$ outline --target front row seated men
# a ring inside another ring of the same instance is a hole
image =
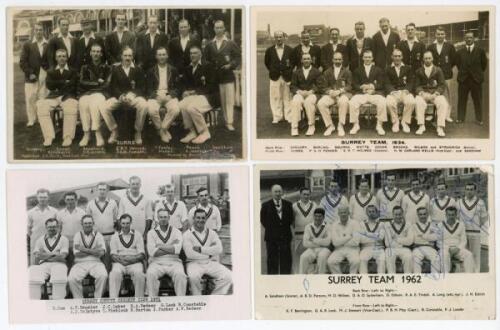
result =
[[[390,222],[384,223],[380,222],[376,205],[368,205],[366,211],[368,218],[361,224],[349,217],[349,209],[345,205],[339,208],[339,220],[330,225],[324,224],[324,209],[319,208],[314,211],[314,222],[306,225],[304,235],[304,245],[308,248],[300,257],[300,273],[304,274],[313,273],[325,274],[329,269],[332,274],[343,274],[341,264],[347,259],[350,274],[358,273],[358,268],[360,274],[368,273],[368,264],[370,260],[374,260],[377,267],[377,273],[396,273],[396,261],[398,257],[401,261],[404,273],[421,273],[424,259],[430,261],[430,273],[451,272],[453,259],[459,261],[463,269],[456,269],[471,274],[474,270],[474,258],[472,253],[466,249],[467,241],[465,225],[457,219],[458,212],[456,206],[449,206],[446,210],[446,220],[439,223],[430,220],[426,207],[419,207],[416,211],[419,219],[413,224],[405,221],[403,210],[400,206],[393,207],[393,218]],[[330,253],[330,242],[335,249]],[[316,262],[317,268],[313,267]]]
[[[75,135],[78,107],[78,102],[76,99],[77,94],[78,74],[74,69],[67,67],[68,56],[67,51],[63,49],[58,49],[55,54],[58,65],[47,71],[46,86],[49,91],[47,98],[37,101],[37,114],[42,133],[44,140],[43,145],[47,147],[51,146],[55,136],[54,125],[52,121],[51,114],[59,105],[62,108],[63,114],[63,141],[62,146],[67,147],[71,145]]]

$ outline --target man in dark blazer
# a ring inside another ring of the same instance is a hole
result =
[[[193,45],[190,50],[191,63],[186,66],[182,75],[182,80],[181,84],[183,88],[182,100],[179,104],[183,119],[184,126],[189,132],[185,137],[181,139],[181,143],[188,143],[201,144],[208,140],[211,136],[204,118],[204,114],[216,106],[219,100],[217,93],[217,84],[213,70],[213,65],[206,62],[202,62],[202,53],[199,46]]]
[[[437,126],[437,134],[440,138],[445,136],[444,127],[445,127],[448,104],[445,97],[443,96],[446,84],[442,70],[438,67],[434,66],[433,61],[432,52],[426,51],[423,55],[424,65],[415,72],[416,116],[419,127],[415,134],[422,135],[425,131],[425,113],[428,103],[432,103],[436,106]]]
[[[407,39],[399,42],[398,47],[402,52],[403,56],[403,63],[411,67],[414,72],[422,66],[423,60],[423,54],[426,49],[425,45],[416,38],[416,27],[414,23],[408,23],[405,28]]]
[[[148,29],[143,34],[139,34],[136,40],[136,53],[135,57],[136,63],[145,73],[152,67],[156,64],[156,50],[160,48],[167,48],[168,44],[167,38],[165,34],[158,29],[158,20],[157,16],[149,16],[147,26],[148,24]]]
[[[59,29],[59,33],[51,38],[48,43],[47,54],[48,63],[50,68],[54,68],[57,64],[56,57],[56,52],[58,49],[62,49],[66,50],[68,56],[67,63],[70,68],[77,69],[77,62],[76,41],[74,37],[69,33],[69,20],[65,18],[60,18],[58,24]]]
[[[235,93],[235,79],[234,70],[238,68],[241,64],[241,50],[233,40],[229,40],[226,36],[225,23],[221,20],[217,20],[214,24],[215,38],[207,44],[204,50],[205,60],[215,66],[215,73],[219,88],[221,106],[226,126],[229,131],[234,131],[234,115]]]
[[[302,56],[302,66],[293,72],[290,88],[291,95],[293,95],[291,103],[291,136],[299,136],[298,128],[298,124],[300,120],[303,108],[305,111],[308,123],[308,129],[305,135],[310,136],[314,135],[315,129],[315,117],[317,96],[318,90],[317,83],[321,73],[318,69],[312,66],[312,59],[310,53],[304,53]]]
[[[178,24],[179,36],[173,38],[169,41],[168,46],[169,61],[180,73],[191,62],[190,57],[190,48],[195,45],[199,47],[201,46],[201,42],[198,37],[190,33],[190,26],[189,21],[185,19],[181,19]]]
[[[385,135],[385,132],[382,126],[387,120],[387,115],[385,93],[385,74],[382,69],[374,65],[373,60],[373,52],[370,50],[365,50],[363,54],[363,65],[359,66],[353,73],[353,90],[356,94],[350,99],[349,106],[350,121],[353,125],[353,126],[349,134],[356,135],[360,128],[359,123],[360,106],[367,103],[376,105],[377,113],[377,119],[376,130],[379,135]]]
[[[48,92],[46,86],[46,76],[48,68],[47,51],[47,41],[43,35],[43,26],[40,24],[34,24],[34,35],[33,40],[28,40],[23,46],[20,58],[20,65],[25,77],[25,96],[26,112],[28,120],[27,125],[28,127],[32,127],[37,120],[36,109],[36,102],[41,99],[45,98]]]
[[[83,65],[86,65],[92,63],[92,59],[90,54],[91,48],[94,44],[98,44],[101,46],[102,58],[106,60],[106,56],[104,44],[104,39],[95,35],[93,30],[93,26],[92,21],[88,20],[82,20],[80,23],[82,27],[83,33],[81,37],[76,40],[76,68],[79,72]]]
[[[410,66],[407,66],[402,63],[402,51],[396,48],[392,52],[392,64],[385,69],[386,77],[386,94],[387,92],[386,101],[387,107],[393,125],[391,130],[395,133],[399,132],[398,104],[402,103],[404,107],[401,120],[401,124],[404,133],[410,133],[410,127],[412,116],[415,106],[415,100],[412,94],[414,91],[414,77],[413,72]]]
[[[338,50],[333,57],[333,66],[323,72],[318,81],[318,86],[319,92],[322,96],[317,105],[319,111],[321,115],[326,128],[323,136],[330,136],[335,129],[330,111],[330,107],[336,104],[338,109],[338,136],[341,137],[345,135],[344,127],[349,105],[349,100],[351,96],[352,80],[351,72],[347,68],[343,66],[343,54]]]
[[[383,69],[391,65],[391,59],[392,51],[396,48],[400,41],[399,35],[391,30],[390,22],[389,19],[384,17],[379,20],[379,24],[380,30],[372,36],[373,43],[374,59],[375,65]]]
[[[370,37],[365,37],[365,26],[364,22],[355,22],[355,36],[348,40],[346,44],[346,48],[349,64],[349,68],[351,72],[354,72],[358,67],[363,65],[363,55],[364,51],[369,50],[373,50],[373,41]]]
[[[135,134],[134,139],[136,144],[142,145],[142,132],[147,112],[147,102],[144,97],[145,95],[145,77],[143,72],[140,68],[135,66],[133,62],[133,50],[126,46],[122,51],[122,61],[120,65],[113,66],[110,79],[109,90],[111,97],[106,101],[106,105],[101,109],[101,113],[106,124],[111,133],[107,143],[113,144],[117,142],[118,134],[118,127],[112,112],[122,106],[126,106],[135,110],[136,117],[134,126],[135,130]]]
[[[293,48],[293,53],[294,65],[296,69],[300,68],[302,64],[302,55],[306,53],[311,54],[312,66],[316,68],[321,68],[321,48],[317,45],[313,44],[311,40],[309,32],[303,31],[301,34],[301,43]]]
[[[293,67],[293,52],[292,48],[284,43],[285,37],[283,31],[277,31],[274,33],[275,45],[272,46],[266,49],[264,60],[265,65],[269,72],[270,86],[269,84],[270,106],[273,117],[272,123],[275,124],[284,119],[291,123],[290,95],[290,87],[289,85],[292,77]]]
[[[264,202],[261,207],[260,216],[260,221],[264,229],[264,240],[266,245],[267,261],[267,274],[271,275],[280,274],[291,274],[292,260],[291,248],[292,234],[292,226],[294,222],[292,203],[281,198],[283,193],[282,187],[278,185],[274,185],[271,189],[272,197],[269,201]]]
[[[170,126],[180,113],[179,103],[178,99],[179,95],[179,75],[177,69],[173,66],[167,63],[168,59],[168,54],[166,48],[160,46],[156,51],[156,57],[157,65],[153,66],[147,73],[146,78],[146,93],[148,100],[148,113],[162,141],[166,143],[170,142],[172,137],[169,131]],[[165,116],[162,122],[160,115],[160,108],[166,108]]]
[[[445,94],[444,95],[447,100],[449,105],[448,110],[446,121],[449,122],[453,122],[451,115],[452,105],[453,103],[451,97],[450,88],[453,76],[453,67],[455,64],[456,51],[454,46],[446,40],[446,34],[444,28],[440,25],[436,30],[435,37],[436,35],[436,40],[426,48],[433,53],[434,65],[440,67],[443,72],[445,78],[446,84]]]
[[[55,135],[54,126],[50,114],[56,107],[61,106],[63,113],[63,147],[69,147],[74,139],[77,119],[78,102],[76,99],[77,94],[78,72],[68,66],[67,61],[68,57],[65,49],[58,49],[55,54],[57,63],[56,67],[48,70],[47,74],[46,85],[49,91],[47,98],[37,101],[37,114],[44,140],[43,145],[47,147],[51,145]]]
[[[335,27],[330,29],[330,39],[328,43],[321,47],[321,66],[323,71],[325,71],[333,66],[333,56],[335,52],[341,52],[343,59],[343,66],[348,66],[348,58],[347,54],[346,47],[339,39],[340,35],[340,30]]]
[[[116,26],[114,30],[106,36],[105,41],[105,47],[107,58],[108,64],[113,65],[117,65],[121,63],[121,55],[123,47],[128,47],[135,50],[135,34],[127,30],[126,23],[126,15],[123,13],[118,13],[115,18]]]
[[[456,63],[458,70],[457,80],[458,82],[458,118],[457,122],[462,123],[465,119],[466,108],[468,96],[470,92],[474,104],[475,114],[477,124],[483,125],[482,100],[482,84],[484,80],[484,72],[487,66],[487,57],[485,51],[474,42],[474,34],[471,30],[465,33],[465,47],[459,50],[456,55]]]

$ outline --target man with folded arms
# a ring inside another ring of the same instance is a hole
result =
[[[144,242],[141,233],[130,229],[132,220],[131,216],[127,214],[123,214],[119,219],[121,231],[114,234],[111,239],[110,246],[110,250],[111,258],[113,262],[111,271],[109,275],[109,290],[110,298],[117,298],[120,291],[123,275],[128,274],[131,276],[134,285],[135,297],[143,297],[144,293],[146,277],[144,273],[144,267],[143,262],[145,258]]]
[[[192,228],[186,231],[183,235],[183,248],[187,259],[186,270],[189,280],[192,295],[201,295],[203,290],[201,280],[204,274],[214,280],[215,287],[211,293],[213,295],[226,295],[232,284],[232,272],[219,262],[219,257],[223,251],[222,244],[216,232],[205,227],[206,213],[203,209],[197,209],[194,214],[194,224]]]
[[[399,128],[400,124],[398,116],[398,104],[402,103],[404,107],[401,120],[401,124],[404,133],[410,133],[410,127],[412,116],[415,106],[415,99],[412,94],[414,87],[414,81],[413,72],[410,66],[407,66],[402,63],[402,52],[398,49],[394,49],[392,52],[392,64],[385,69],[387,80],[387,93],[386,100],[387,106],[392,122],[392,131],[395,133],[399,132]]]
[[[82,147],[87,146],[91,137],[91,131],[95,132],[96,146],[100,147],[104,145],[104,140],[100,131],[101,111],[105,105],[106,97],[108,97],[107,89],[109,84],[109,80],[112,68],[103,62],[103,48],[100,44],[96,43],[91,46],[90,52],[91,62],[82,66],[80,74],[80,82],[79,86],[80,94],[79,105],[80,117],[82,124],[84,135],[79,144]]]
[[[310,53],[304,53],[302,56],[302,65],[293,72],[290,88],[291,94],[294,95],[292,99],[291,106],[292,117],[291,124],[291,136],[299,136],[298,125],[301,117],[301,113],[304,108],[308,124],[308,129],[305,135],[310,136],[314,135],[315,129],[315,114],[316,110],[315,106],[317,99],[316,94],[318,90],[317,82],[321,74],[319,70],[312,66],[312,61]]]
[[[58,49],[54,54],[58,65],[51,69],[47,73],[46,85],[49,91],[47,98],[37,101],[37,114],[44,140],[43,145],[47,147],[51,146],[55,135],[54,125],[50,113],[60,106],[63,112],[63,140],[62,147],[68,147],[71,145],[75,135],[78,107],[78,102],[76,99],[78,79],[78,72],[69,67],[67,63],[68,58],[66,49]]]
[[[95,280],[94,285],[94,298],[101,298],[103,294],[108,276],[106,268],[101,259],[104,255],[106,251],[105,243],[102,234],[94,230],[94,221],[91,215],[84,215],[81,220],[82,230],[76,233],[73,238],[73,252],[75,257],[73,266],[69,274],[68,279],[70,289],[74,298],[79,299],[83,298],[82,280],[88,275],[92,276]]]
[[[190,209],[188,214],[188,218],[191,224],[193,224],[195,216],[196,210],[200,209],[205,211],[206,218],[205,219],[205,227],[209,229],[213,230],[217,233],[220,231],[222,224],[220,212],[219,208],[217,206],[210,202],[210,198],[209,193],[207,188],[201,187],[196,191],[197,197],[197,201],[194,207]]]
[[[336,51],[333,55],[333,66],[323,72],[321,76],[318,80],[318,88],[323,95],[318,102],[317,106],[326,128],[323,136],[330,136],[335,129],[330,112],[330,107],[336,104],[338,107],[338,136],[341,137],[345,135],[344,127],[349,105],[349,100],[351,96],[350,90],[351,92],[352,77],[351,73],[347,68],[343,67],[343,55],[340,51]]]
[[[426,131],[425,122],[425,113],[428,103],[432,103],[436,106],[437,128],[437,134],[440,138],[445,136],[444,130],[448,109],[448,103],[443,95],[446,87],[443,71],[440,68],[433,65],[433,56],[431,51],[426,51],[423,56],[424,60],[424,65],[417,70],[415,74],[416,111],[417,122],[419,126],[418,130],[416,132],[417,135],[421,135]]]
[[[105,106],[101,113],[106,124],[111,133],[107,143],[113,144],[117,142],[118,134],[118,127],[112,112],[122,106],[127,107],[129,112],[131,107],[136,112],[135,125],[135,134],[134,139],[136,144],[142,144],[142,132],[147,112],[147,102],[144,97],[145,89],[144,74],[142,70],[134,65],[133,60],[133,50],[126,46],[121,52],[122,60],[120,65],[113,66],[111,74],[109,89],[111,96],[106,102]]]
[[[306,274],[311,273],[311,269],[314,262],[316,261],[317,265],[316,274],[327,274],[327,261],[330,254],[331,253],[328,247],[330,246],[331,240],[329,229],[324,221],[325,210],[321,208],[316,208],[314,211],[314,221],[305,226],[303,240],[303,246],[307,249],[300,255],[300,264],[299,266],[300,274]]]
[[[385,247],[386,245],[385,253],[386,257],[387,273],[391,274],[396,273],[396,258],[400,259],[402,263],[404,273],[412,273],[412,252],[409,247],[414,242],[410,232],[411,225],[406,223],[402,208],[396,205],[393,209],[393,220],[385,224]]]
[[[381,274],[385,273],[386,262],[385,259],[385,244],[384,246],[385,232],[384,227],[379,218],[379,213],[377,207],[373,205],[369,205],[366,210],[367,216],[367,220],[360,225],[360,228],[358,233],[360,237],[359,239],[361,244],[359,274],[368,274],[368,263],[372,258],[376,261],[377,269],[377,273]]]
[[[163,46],[156,49],[156,57],[157,65],[153,66],[147,73],[146,78],[146,93],[148,96],[148,113],[163,142],[168,143],[172,137],[169,131],[170,126],[180,113],[178,97],[179,91],[178,92],[179,79],[177,69],[173,66],[167,63],[168,57],[167,49]],[[167,110],[162,122],[160,115],[160,109],[162,106]]]
[[[217,101],[217,96],[213,70],[211,64],[202,61],[202,53],[200,47],[196,46],[192,46],[190,50],[191,62],[184,70],[182,85],[184,89],[182,96],[182,100],[179,104],[183,119],[184,126],[189,132],[185,137],[180,140],[183,143],[204,144],[211,136],[204,118],[204,114],[211,110]]]
[[[373,53],[370,49],[363,52],[363,64],[354,70],[353,75],[353,89],[356,94],[350,99],[349,107],[350,121],[354,125],[349,134],[356,135],[360,128],[359,123],[360,106],[364,104],[375,104],[377,111],[377,119],[376,130],[379,135],[384,136],[385,132],[382,126],[387,120],[387,114],[385,94],[385,75],[383,70],[375,66],[373,62]]]
[[[345,259],[349,262],[349,274],[356,274],[358,271],[360,261],[359,256],[359,228],[360,223],[350,217],[348,206],[341,206],[339,209],[339,221],[335,223],[331,227],[331,237],[334,250],[327,260],[328,266],[332,274],[341,274],[342,270],[340,266],[341,262]]]
[[[441,268],[440,267],[439,255],[434,246],[435,246],[436,241],[440,239],[439,230],[436,224],[432,222],[428,215],[428,211],[424,206],[417,209],[418,220],[415,223],[411,225],[411,235],[413,242],[413,249],[412,253],[413,263],[413,272],[418,274],[422,272],[422,263],[424,258],[430,261],[431,265],[431,273],[439,273]]]
[[[186,293],[187,279],[182,262],[179,258],[179,254],[182,248],[182,232],[169,224],[169,212],[165,209],[158,210],[158,225],[155,229],[148,232],[147,246],[149,257],[149,265],[146,276],[147,282],[148,296],[153,297],[158,295],[160,284],[159,279],[166,274],[172,279],[176,296],[184,296]]]

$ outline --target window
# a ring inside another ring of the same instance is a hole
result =
[[[186,176],[181,177],[181,198],[191,197],[195,197],[198,189],[203,187],[208,189],[209,181],[209,176],[204,174],[200,175]]]

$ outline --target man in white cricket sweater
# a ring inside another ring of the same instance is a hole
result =
[[[216,232],[210,229],[205,226],[207,215],[203,209],[198,209],[194,211],[194,222],[192,227],[183,234],[183,249],[186,255],[187,259],[186,269],[189,280],[191,295],[201,295],[203,290],[201,280],[204,275],[208,275],[215,283],[215,287],[211,293],[214,295],[226,295],[232,284],[232,272],[224,266],[218,261],[218,257],[222,254],[223,250],[222,244]]]
[[[299,265],[300,274],[306,274],[310,273],[325,274],[327,273],[327,261],[331,252],[328,248],[331,242],[331,239],[329,229],[324,221],[325,210],[321,208],[316,208],[314,211],[314,221],[305,226],[303,238],[303,245],[306,249],[300,257],[300,267]],[[312,266],[316,260],[317,266],[315,270]]]
[[[364,223],[360,224],[360,229],[358,233],[360,236],[361,251],[360,252],[360,261],[359,274],[368,274],[368,263],[371,258],[375,259],[377,266],[377,273],[381,274],[385,273],[385,256],[384,233],[383,224],[380,222],[379,217],[378,210],[375,206],[371,205],[366,208],[367,214],[367,219]]]
[[[172,279],[176,296],[184,296],[186,293],[187,283],[187,279],[182,262],[179,258],[179,254],[182,248],[182,234],[180,230],[169,224],[169,211],[162,209],[157,212],[158,216],[158,226],[154,229],[149,231],[147,241],[147,248],[149,256],[149,266],[146,273],[147,283],[147,288],[149,297],[158,296],[160,284],[159,279],[166,274]]]
[[[299,263],[301,255],[306,249],[303,244],[304,231],[306,226],[314,221],[314,211],[317,207],[315,202],[310,200],[311,190],[304,187],[299,190],[300,198],[297,202],[292,205],[293,212],[294,216],[293,229],[294,232],[292,244],[292,270],[294,274],[299,274]]]
[[[393,220],[385,224],[385,243],[386,249],[385,249],[387,273],[392,274],[396,273],[396,259],[399,258],[403,264],[403,273],[412,273],[412,252],[409,246],[411,246],[413,242],[413,238],[410,234],[410,229],[411,225],[407,224],[404,218],[402,208],[396,205],[393,209]]]

